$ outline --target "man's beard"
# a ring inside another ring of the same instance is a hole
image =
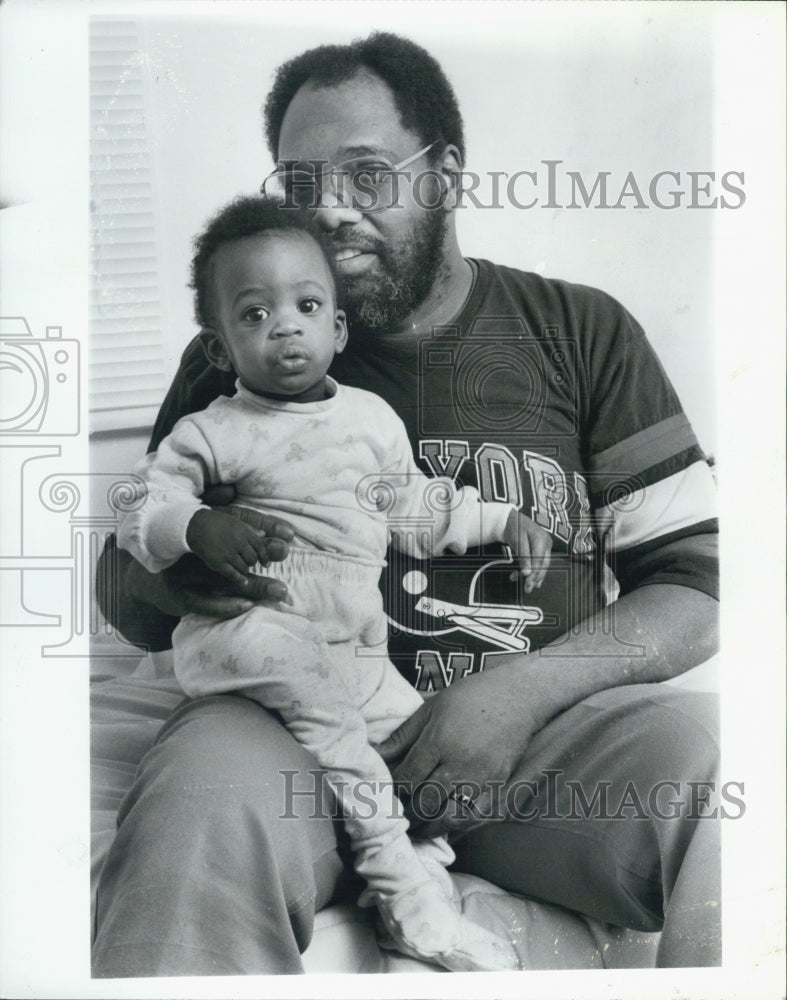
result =
[[[427,211],[418,222],[410,238],[398,245],[374,247],[380,266],[374,268],[371,274],[344,280],[343,306],[351,329],[372,332],[383,331],[393,328],[417,308],[426,298],[434,284],[442,258],[446,232],[443,213]],[[352,244],[352,238],[345,234],[344,239]]]

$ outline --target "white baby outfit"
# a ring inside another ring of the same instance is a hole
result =
[[[499,968],[512,964],[497,940],[475,925],[452,930],[434,892],[446,892],[445,878],[434,862],[450,864],[454,854],[444,841],[422,841],[414,851],[385,763],[370,744],[380,742],[419,707],[422,700],[387,657],[387,625],[378,584],[388,542],[418,558],[502,540],[511,505],[480,502],[474,488],[457,489],[449,478],[428,479],[416,466],[403,424],[388,404],[374,394],[328,381],[330,398],[299,404],[257,396],[237,382],[237,396],[217,398],[207,409],[181,419],[167,438],[135,470],[144,482],[139,506],[123,518],[118,541],[152,572],[161,571],[187,553],[186,530],[207,485],[231,482],[237,491],[232,511],[252,525],[261,511],[289,521],[296,533],[288,558],[266,570],[287,584],[291,603],[258,605],[228,622],[194,614],[184,617],[173,635],[176,677],[191,697],[240,690],[279,713],[294,736],[313,753],[338,797],[355,855],[356,869],[368,882],[362,901],[377,904],[397,947],[456,969]]]

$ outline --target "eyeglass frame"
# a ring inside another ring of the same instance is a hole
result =
[[[315,190],[322,198],[324,181],[318,182],[318,178],[330,177],[334,196],[340,202],[342,207],[353,207],[364,214],[369,214],[385,210],[390,206],[384,204],[367,207],[359,207],[346,204],[336,187],[335,174],[348,164],[352,164],[364,160],[375,161],[379,166],[392,174],[399,174],[406,168],[430,151],[440,140],[436,140],[397,164],[391,163],[386,157],[376,154],[354,157],[331,166],[327,161],[316,160],[300,161],[292,161],[292,166],[304,161],[315,167],[324,162],[325,166],[323,170],[310,175],[310,183],[314,184]],[[260,193],[265,195],[265,186],[272,178],[293,173],[293,170],[277,168],[265,177],[260,187]],[[287,203],[290,195],[286,195],[283,207],[298,208],[296,204]],[[314,213],[324,206],[317,204],[308,207],[308,211]],[[299,171],[305,175],[309,171]]]

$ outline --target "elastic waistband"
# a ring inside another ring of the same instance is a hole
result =
[[[365,585],[376,585],[385,563],[364,560],[338,553],[334,553],[290,544],[288,557],[280,562],[276,562],[264,567],[258,564],[253,571],[256,575],[274,577],[286,583],[292,580],[310,577],[317,577],[345,583],[355,583]]]

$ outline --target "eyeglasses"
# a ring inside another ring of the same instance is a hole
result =
[[[306,209],[313,212],[322,207],[323,194],[329,184],[337,201],[364,213],[378,212],[395,205],[398,198],[398,177],[402,171],[426,154],[436,145],[435,141],[399,163],[393,164],[384,156],[374,155],[353,158],[334,165],[318,160],[286,162],[266,178],[260,188],[261,194],[284,202],[283,207]]]

